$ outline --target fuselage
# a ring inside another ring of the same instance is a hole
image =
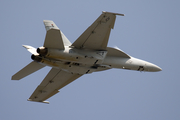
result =
[[[131,70],[144,71],[152,72],[161,71],[161,68],[156,65],[146,61],[138,59],[133,57],[129,58],[111,57],[107,56],[104,61],[103,64],[111,64],[111,67],[114,68],[118,68]]]
[[[109,52],[106,50],[99,50],[79,49],[75,48],[72,46],[66,46],[64,50],[47,48],[41,47],[37,49],[37,51],[39,55],[34,55],[33,54],[32,59],[43,64],[53,67],[59,68],[72,73],[85,74],[109,69],[113,68],[117,68],[131,70],[152,72],[161,71],[161,68],[149,62],[135,58],[130,56],[129,58],[124,57],[120,57],[107,54]]]

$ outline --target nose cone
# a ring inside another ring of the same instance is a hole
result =
[[[158,66],[156,65],[151,63],[147,63],[146,66],[147,70],[151,72],[155,72],[162,71],[162,69]]]
[[[153,73],[154,72],[162,71],[162,69],[156,65],[154,65],[152,69]]]

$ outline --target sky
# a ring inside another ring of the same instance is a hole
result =
[[[0,3],[0,27],[0,43],[1,59],[0,66],[1,70],[0,81],[0,120],[49,120],[71,120],[97,120],[101,119],[106,120],[180,120],[180,74],[179,70],[180,66],[178,62],[180,58],[179,50],[180,40],[180,0],[151,0],[147,1],[143,0],[92,0],[88,1],[84,0],[30,0],[1,0]],[[43,20],[53,20],[60,29],[72,43],[89,27],[103,11],[122,13],[126,16],[117,16],[114,28],[111,32],[108,45],[110,47],[116,46],[131,56],[154,63],[162,68],[162,72],[143,72],[115,69],[84,75],[70,84],[61,89],[59,93],[48,99],[51,104],[46,104],[27,101],[27,100],[46,75],[51,68],[46,67],[18,81],[12,81],[10,77],[31,62],[31,54],[21,45],[30,45],[37,48],[43,45],[46,32],[45,28],[43,24]]]

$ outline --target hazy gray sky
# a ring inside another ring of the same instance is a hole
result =
[[[37,1],[13,0],[5,1],[0,1],[0,43],[1,59],[0,66],[1,70],[0,83],[0,120],[50,120],[54,120],[58,119],[63,120],[136,120],[180,120],[180,82],[179,78],[180,74],[179,69],[180,67],[179,62],[180,56],[179,52],[180,38],[180,0],[153,0],[149,1],[139,0],[89,0],[91,1],[79,0],[74,1],[66,0],[48,0]],[[94,21],[103,11],[107,11],[121,13],[125,14],[125,17],[117,16],[115,26],[111,33],[108,46],[112,47],[117,46],[130,55],[153,63],[161,67],[163,71],[155,73],[141,72],[116,69],[85,75],[65,87],[61,89],[59,93],[49,99],[50,104],[45,104],[26,101],[27,100],[49,71],[50,67],[45,68],[19,81],[12,81],[11,76],[29,63],[31,54],[21,46],[24,44],[38,47],[43,45],[46,32],[43,24],[43,20],[53,20],[56,24],[63,32],[71,42],[75,41],[89,25],[91,25]]]

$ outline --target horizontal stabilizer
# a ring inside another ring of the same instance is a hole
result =
[[[33,61],[30,63],[18,72],[12,76],[12,80],[19,80],[29,75],[30,74],[31,74],[44,67],[45,66],[36,62]]]
[[[31,46],[27,45],[21,45],[25,48],[31,53],[35,55],[39,55],[36,51],[37,49]]]

